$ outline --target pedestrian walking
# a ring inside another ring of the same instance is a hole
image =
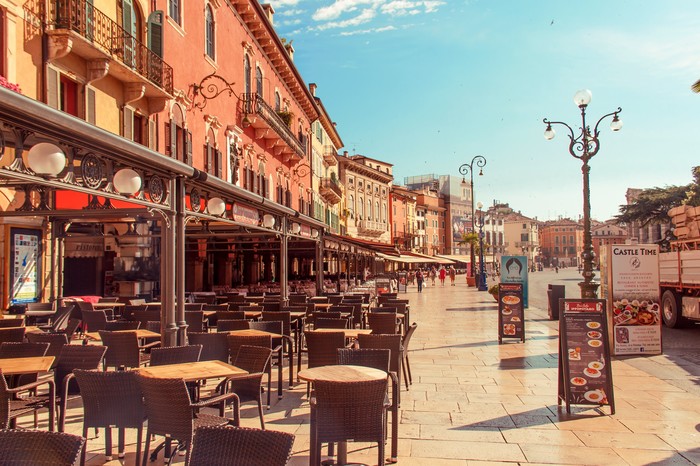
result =
[[[451,286],[455,286],[456,270],[451,265],[449,272],[450,279],[451,283]]]
[[[416,273],[416,280],[418,288],[418,292],[422,294],[423,282],[424,279],[422,271],[419,269]]]
[[[446,285],[445,284],[446,273],[446,269],[442,266],[441,265],[439,272],[439,279],[441,283],[442,286]]]
[[[437,274],[436,271],[435,267],[434,266],[430,268],[429,277],[430,277],[432,284],[432,286],[435,286],[435,282]]]

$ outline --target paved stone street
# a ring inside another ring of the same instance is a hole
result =
[[[574,408],[570,416],[557,407],[557,333],[552,323],[546,320],[546,310],[527,309],[526,343],[511,341],[497,344],[496,303],[489,294],[466,287],[462,280],[456,287],[428,287],[419,295],[414,288],[405,295],[411,300],[411,319],[420,325],[411,343],[410,359],[414,382],[409,391],[402,391],[399,458],[400,465],[592,464],[619,465],[687,465],[700,463],[700,395],[649,375],[637,366],[644,366],[643,358],[629,358],[612,362],[617,413],[611,417],[607,407],[600,411]],[[266,413],[267,428],[295,433],[296,439],[291,465],[308,465],[309,413],[305,384],[299,384]],[[350,461],[376,465],[376,446],[350,443]],[[90,464],[104,464],[104,438],[89,440]],[[245,404],[243,426],[259,427],[254,404]],[[80,433],[81,410],[77,404],[70,412],[69,431]],[[133,444],[124,464],[134,464]],[[689,374],[685,384],[697,387],[697,381]],[[684,369],[673,366],[675,377]],[[116,459],[107,464],[120,464]]]

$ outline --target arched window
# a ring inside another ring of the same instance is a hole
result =
[[[370,199],[368,199],[367,202],[367,220],[372,220],[373,215],[372,208],[372,204]]]
[[[360,196],[358,205],[359,211],[359,218],[361,221],[364,217],[364,204],[362,196],[361,198]]]
[[[281,110],[281,99],[280,95],[278,91],[275,91],[275,110],[276,112],[280,112]]]
[[[247,53],[244,58],[244,73],[245,87],[244,91],[246,95],[251,93],[251,68],[250,59]]]
[[[386,223],[387,221],[387,207],[386,203],[383,203],[383,207],[382,214],[383,214],[382,221]]]
[[[211,6],[207,5],[205,9],[205,45],[206,53],[210,58],[215,59],[215,26],[213,12]]]
[[[348,209],[351,214],[353,214],[355,210],[354,196],[350,194],[349,198]]]
[[[375,211],[376,220],[378,221],[382,220],[380,219],[381,213],[379,207],[379,203],[377,202],[375,202],[375,208],[374,213]]]
[[[266,197],[267,190],[266,183],[265,171],[265,167],[264,163],[260,160],[258,167],[258,192],[261,196]]]
[[[256,66],[256,92],[262,99],[263,95],[263,77],[261,68],[258,66]]]

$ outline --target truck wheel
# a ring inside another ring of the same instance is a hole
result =
[[[671,291],[668,290],[663,293],[661,302],[663,323],[670,328],[680,328],[687,324],[687,319],[683,318],[681,314],[681,306],[675,294]]]

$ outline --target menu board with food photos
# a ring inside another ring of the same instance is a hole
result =
[[[610,353],[608,344],[608,330],[606,314],[606,301],[595,299],[564,299],[560,319],[559,380],[558,403],[564,402],[569,413],[571,404],[579,405],[610,406],[611,414],[615,413]]]
[[[499,304],[498,311],[498,325],[499,329],[498,338],[500,344],[503,338],[514,338],[519,339],[524,343],[525,335],[525,329],[523,301],[523,283],[500,283],[498,299]]]

